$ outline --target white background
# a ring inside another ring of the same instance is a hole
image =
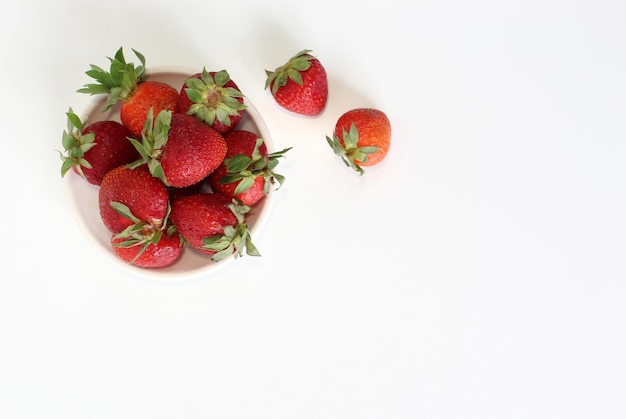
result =
[[[626,418],[625,304],[626,170],[626,5],[620,1],[318,1],[310,4],[290,1],[24,1],[1,3],[2,89],[0,96],[4,158],[0,169],[3,183],[0,300],[0,418],[38,418],[391,418]],[[82,231],[70,209],[58,154],[67,108],[85,109],[92,99],[75,91],[90,80],[84,73],[90,63],[104,65],[120,46],[140,50],[150,66],[178,66],[227,70],[264,118],[277,148],[294,146],[278,170],[288,179],[276,194],[272,213],[255,241],[263,257],[244,257],[208,276],[172,284],[129,275],[101,255]],[[393,126],[392,147],[386,161],[359,178],[336,158],[325,141],[341,112],[365,105],[385,110]],[[314,51],[329,73],[330,98],[324,113],[316,118],[298,117],[279,108],[264,88],[265,74],[305,47]]]

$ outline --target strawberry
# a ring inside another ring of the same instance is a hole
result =
[[[227,151],[227,146],[224,137],[215,130],[194,117],[190,115],[163,110],[153,119],[152,111],[149,111],[142,137],[143,143],[131,138],[131,141],[142,157],[130,165],[133,168],[147,163],[152,175],[160,179],[168,186],[178,188],[183,188],[194,184],[204,179],[222,163]]]
[[[232,255],[236,258],[243,255],[244,248],[249,256],[259,256],[259,252],[253,244],[250,235],[245,219],[245,215],[251,208],[241,205],[236,201],[218,193],[198,193],[193,195],[181,196],[171,203],[171,222],[190,247],[211,256],[211,260],[218,261]]]
[[[281,186],[285,177],[273,171],[279,160],[290,148],[285,149],[279,152],[269,154],[264,140],[255,133],[247,130],[234,130],[224,136],[228,147],[224,162],[215,171],[210,174],[208,179],[213,191],[221,193],[231,198],[235,198],[247,206],[252,206],[269,193],[271,186],[277,181]]]
[[[146,165],[132,169],[127,166],[121,166],[111,170],[105,175],[98,191],[99,207],[101,218],[108,230],[115,234],[120,233],[129,227],[141,222],[153,230],[162,230],[166,224],[169,206],[169,198],[166,186],[158,179],[152,176]]]
[[[184,249],[184,245],[179,235],[174,228],[170,228],[165,234],[161,231],[145,234],[140,230],[127,235],[121,233],[112,237],[111,244],[115,254],[121,259],[131,264],[144,268],[160,268],[169,266],[176,262],[182,256]]]
[[[112,170],[105,175],[99,191],[99,203],[101,217],[105,225],[113,234],[111,244],[116,255],[127,262],[141,267],[152,268],[164,267],[173,264],[182,254],[184,248],[183,243],[175,229],[168,220],[170,209],[167,188],[160,180],[152,176],[146,166],[141,166],[133,170],[127,166],[121,166]]]
[[[328,88],[327,75],[324,67],[318,59],[309,54],[311,50],[301,50],[286,63],[272,71],[265,70],[267,76],[265,85],[265,89],[270,88],[271,94],[279,105],[288,110],[301,115],[314,116],[320,114],[324,108],[328,97]]]
[[[381,162],[389,151],[391,136],[391,129],[390,122],[385,113],[379,110],[370,108],[357,108],[348,111],[341,115],[335,126],[333,138],[326,137],[327,141],[336,154],[341,157],[345,164],[355,170],[361,175],[365,172],[361,166],[372,166]]]
[[[244,96],[226,70],[215,72],[208,72],[204,68],[201,73],[194,74],[187,78],[180,90],[178,105],[179,112],[193,115],[222,134],[226,133],[234,129],[240,121],[247,106],[244,103]]]
[[[84,85],[78,92],[94,95],[99,94],[108,94],[105,111],[120,101],[120,118],[123,125],[127,127],[133,136],[140,137],[146,120],[149,109],[153,108],[155,113],[165,110],[177,111],[179,93],[174,87],[162,82],[145,80],[145,57],[137,51],[133,50],[142,64],[135,67],[133,63],[126,63],[121,47],[116,53],[113,59],[109,58],[111,63],[109,72],[95,65],[90,65],[91,69],[85,73],[98,82]]]
[[[105,174],[115,167],[135,161],[138,157],[138,153],[127,138],[131,134],[121,123],[114,121],[99,121],[89,125],[85,124],[70,108],[67,114],[67,130],[63,132],[62,141],[65,151],[61,156],[63,161],[60,175],[64,176],[70,169],[84,178],[91,184],[99,186]]]

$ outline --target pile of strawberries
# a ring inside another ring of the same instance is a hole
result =
[[[67,113],[67,130],[63,132],[62,177],[71,170],[98,188],[99,211],[102,221],[111,234],[111,247],[119,258],[138,267],[155,268],[170,266],[180,259],[186,248],[205,254],[215,262],[230,256],[260,255],[252,242],[246,219],[247,214],[267,196],[273,186],[284,183],[284,177],[275,171],[278,162],[291,147],[271,153],[258,133],[240,128],[239,124],[247,109],[243,94],[226,70],[198,72],[187,77],[181,87],[145,78],[145,56],[134,50],[140,65],[127,62],[121,47],[110,61],[108,71],[92,64],[86,74],[95,81],[77,91],[92,95],[106,95],[105,111],[119,104],[119,120],[104,120],[92,123],[81,120],[70,107]],[[328,96],[327,74],[320,61],[304,49],[274,71],[266,71],[266,86],[280,106],[296,114],[313,116],[323,112]],[[391,133],[389,121],[384,113],[375,109],[361,108],[348,111],[337,121],[332,137],[326,137],[328,144],[346,165],[363,174],[362,166],[378,164],[387,155]]]

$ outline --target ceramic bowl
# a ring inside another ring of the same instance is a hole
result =
[[[98,186],[92,185],[71,170],[64,179],[67,186],[69,202],[84,233],[100,254],[124,271],[137,275],[161,280],[177,280],[211,274],[238,259],[233,256],[217,262],[211,261],[209,256],[187,247],[178,261],[169,267],[155,269],[141,268],[127,263],[117,257],[110,246],[111,234],[106,228],[100,218],[98,200]],[[257,133],[265,142],[269,153],[275,151],[270,134],[259,112],[246,97],[243,101],[248,107],[236,129],[245,129]],[[250,230],[253,241],[267,218],[271,209],[273,200],[273,191],[255,205],[247,215],[246,221]],[[164,68],[146,72],[146,79],[166,82],[180,91],[185,79],[198,71],[170,68]],[[97,97],[84,114],[79,116],[89,124],[101,120],[119,120],[119,104],[103,112],[106,101],[104,97]]]

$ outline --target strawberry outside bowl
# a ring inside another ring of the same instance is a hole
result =
[[[98,199],[99,187],[91,184],[73,172],[63,179],[66,185],[70,205],[81,228],[97,251],[122,270],[134,275],[161,280],[178,280],[209,275],[235,260],[234,255],[217,262],[212,261],[209,256],[187,247],[184,251],[181,258],[172,265],[164,268],[142,268],[129,264],[116,256],[111,246],[111,234],[100,218]],[[263,138],[269,153],[275,150],[268,129],[258,111],[246,96],[243,102],[248,106],[237,128],[254,132]],[[253,242],[264,224],[273,204],[273,192],[271,191],[261,201],[254,205],[246,216],[246,220]],[[147,69],[145,79],[165,82],[179,90],[183,85],[186,78],[200,70],[169,68]],[[80,117],[87,125],[102,120],[114,120],[120,122],[118,104],[103,112],[106,102],[106,95],[96,96],[94,101]]]

